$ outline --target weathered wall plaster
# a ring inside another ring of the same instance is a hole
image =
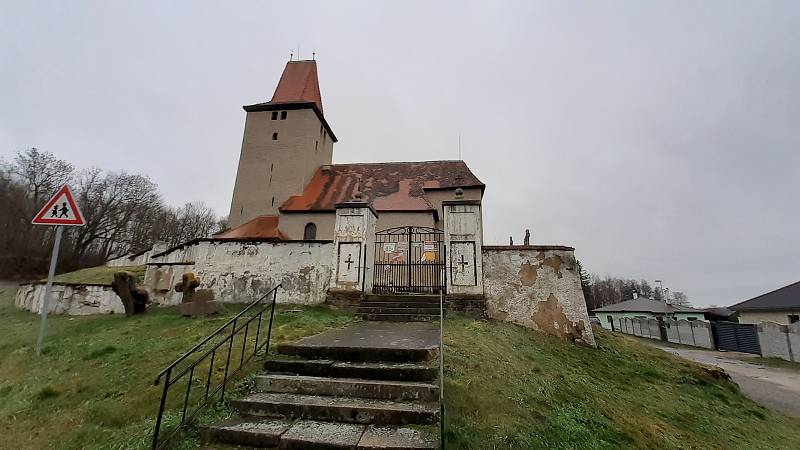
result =
[[[180,304],[181,294],[174,292],[173,286],[185,272],[191,271],[201,278],[201,288],[213,289],[217,300],[228,303],[248,303],[265,294],[278,284],[283,285],[277,296],[278,303],[315,304],[324,302],[326,290],[331,278],[333,255],[333,244],[328,242],[294,241],[272,242],[222,241],[210,241],[197,242],[150,260],[144,282],[151,296],[151,300],[164,305]]]
[[[52,287],[48,313],[55,314],[78,315],[124,313],[124,308],[120,299],[112,290],[110,286],[92,285],[70,285],[54,284]],[[17,291],[15,299],[16,308],[38,313],[42,312],[45,289],[45,283],[22,284]]]
[[[482,255],[486,304],[489,317],[515,323],[561,337],[575,339],[594,345],[594,339],[589,320],[573,250],[569,247],[543,246],[512,247],[498,246],[483,246]]]

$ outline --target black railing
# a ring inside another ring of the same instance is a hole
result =
[[[220,401],[224,400],[226,388],[229,380],[235,377],[244,366],[265,347],[264,354],[268,353],[276,301],[277,290],[280,284],[263,296],[249,305],[234,317],[159,373],[155,381],[155,386],[163,381],[163,389],[153,436],[152,446],[153,450],[164,448],[176,437],[184,425],[192,420],[195,416],[221,390]],[[171,387],[185,381],[185,393],[178,400],[177,405],[181,407],[180,421],[162,438],[161,434],[165,411]],[[262,339],[262,321],[264,313],[269,306],[269,323],[266,329],[266,338]],[[218,355],[224,357],[224,368],[217,366],[218,375],[213,373]],[[193,384],[204,384],[204,388],[200,391],[195,390],[195,396],[191,397]],[[194,405],[187,418],[187,410],[190,403]],[[209,365],[206,373],[200,366],[204,364]],[[199,379],[195,379],[195,373],[206,375]],[[254,334],[249,331],[252,323],[256,329]],[[238,367],[231,371],[231,366],[236,364],[238,358]],[[240,346],[235,343],[241,337]],[[272,302],[264,302],[270,297]],[[247,344],[249,336],[251,343]]]

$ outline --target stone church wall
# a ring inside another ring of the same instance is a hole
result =
[[[164,305],[180,304],[181,294],[174,291],[173,287],[185,272],[194,272],[201,280],[201,288],[213,289],[217,300],[227,303],[248,303],[265,294],[278,284],[282,285],[277,298],[279,303],[306,304],[323,304],[332,273],[333,244],[325,241],[294,241],[270,242],[199,240],[155,258],[148,265],[144,283],[154,301]]]
[[[569,247],[553,246],[483,246],[482,251],[484,274],[484,287],[488,317],[514,323],[557,336],[585,342],[594,346],[594,339],[588,316],[573,249]]]

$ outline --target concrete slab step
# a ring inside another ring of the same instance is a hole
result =
[[[224,421],[202,429],[200,433],[202,438],[206,441],[218,444],[225,444],[266,448],[279,446],[281,435],[293,425],[293,421],[277,419],[236,418]]]
[[[438,368],[426,364],[414,363],[372,362],[341,362],[330,360],[284,359],[272,359],[265,362],[265,369],[272,373],[279,373],[312,376],[323,376],[343,378],[357,378],[377,380],[408,381],[432,381],[436,379],[438,374]]]
[[[256,416],[279,417],[289,419],[306,419],[352,423],[386,425],[431,424],[437,422],[439,415],[438,404],[426,403],[397,402],[384,400],[344,397],[335,397],[277,393],[256,393],[241,399],[231,401],[230,405],[244,415]]]
[[[440,306],[438,302],[434,303],[424,302],[372,302],[367,301],[359,303],[358,307],[402,307],[425,308],[430,308],[438,310]],[[448,305],[445,304],[445,310]]]
[[[332,378],[320,376],[309,376],[274,374],[256,376],[256,385],[263,392],[352,397],[392,400],[397,401],[431,401],[438,400],[439,392],[439,387],[430,383],[360,379],[356,378]]]
[[[385,294],[383,295],[366,295],[362,301],[373,302],[417,302],[434,303],[439,304],[441,298],[437,295],[425,295],[403,294]]]
[[[306,345],[302,343],[278,344],[277,353],[283,355],[296,356],[308,359],[332,359],[340,361],[379,361],[412,362],[428,361],[438,354],[437,347],[419,348],[377,347],[333,345],[329,346],[323,345]]]
[[[360,440],[357,449],[362,450],[427,450],[437,448],[438,439],[422,431],[410,428],[377,426],[372,425],[367,427]]]
[[[426,322],[440,319],[439,315],[427,314],[359,314],[359,317],[368,321],[381,321],[404,322]]]
[[[357,450],[359,442],[367,426],[359,424],[328,422],[300,420],[293,427],[284,434],[279,447],[280,450],[327,450],[340,449]]]
[[[433,308],[401,307],[387,307],[379,306],[375,307],[359,306],[356,312],[363,314],[422,314],[439,316],[440,311],[438,307]]]

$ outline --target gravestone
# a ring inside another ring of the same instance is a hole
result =
[[[175,285],[175,291],[183,294],[180,309],[181,314],[185,316],[203,316],[218,313],[221,308],[221,304],[214,300],[214,295],[212,290],[208,289],[197,289],[201,281],[193,272],[187,272],[182,275],[182,281]]]

